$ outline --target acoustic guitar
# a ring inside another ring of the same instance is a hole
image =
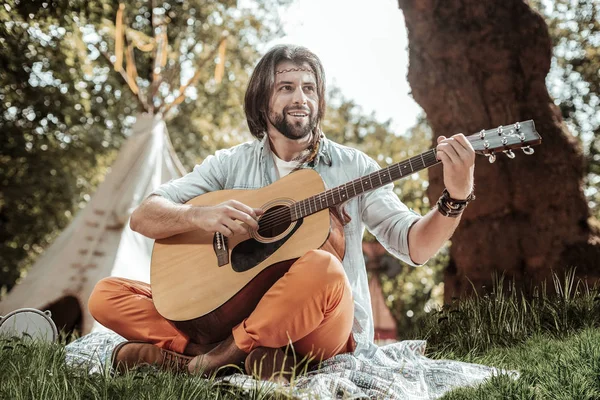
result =
[[[345,250],[342,224],[339,215],[332,211],[348,200],[439,163],[435,148],[339,186],[326,190],[318,173],[310,169],[301,169],[265,187],[254,190],[224,190],[206,193],[186,202],[196,206],[211,206],[233,199],[255,208],[261,208],[265,213],[258,219],[259,228],[244,235],[235,235],[230,238],[199,229],[155,241],[151,264],[151,284],[154,303],[158,312],[191,338],[194,342],[204,344],[218,342],[230,335],[231,329],[249,315],[269,288],[288,270],[292,263],[311,249],[323,248],[341,259]],[[494,162],[498,153],[504,153],[510,158],[514,158],[513,150],[520,149],[527,155],[534,153],[531,146],[541,143],[541,137],[536,131],[532,120],[484,131],[467,137],[476,152],[487,156],[490,162]]]

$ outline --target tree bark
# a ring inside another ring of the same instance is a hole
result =
[[[399,7],[403,10],[408,33],[410,63],[408,77],[415,100],[421,105],[436,136],[447,136],[461,132],[467,134],[531,119],[544,140],[531,157],[519,152],[513,161],[501,155],[492,165],[483,157],[477,157],[475,170],[476,200],[469,205],[452,240],[450,264],[445,272],[445,301],[492,285],[493,272],[506,273],[507,280],[514,280],[517,286],[526,289],[569,267],[577,267],[576,275],[596,280],[600,275],[600,240],[590,225],[588,208],[582,188],[584,160],[580,146],[564,125],[559,110],[550,97],[545,84],[545,78],[550,68],[552,45],[544,19],[521,0],[466,0],[454,1],[432,0],[399,0]],[[443,189],[442,168],[431,168],[428,195],[433,204]]]

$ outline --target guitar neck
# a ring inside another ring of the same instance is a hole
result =
[[[431,149],[419,155],[389,166],[357,179],[297,202],[291,208],[291,213],[292,221],[294,221],[328,208],[337,206],[355,197],[393,182],[413,173],[426,169],[441,162],[436,157],[436,149]]]

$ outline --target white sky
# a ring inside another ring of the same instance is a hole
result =
[[[403,15],[395,0],[296,0],[280,14],[286,36],[269,43],[268,47],[276,44],[287,43],[305,46],[318,55],[324,65],[328,85],[338,86],[346,98],[354,100],[367,114],[374,110],[379,121],[393,119],[392,126],[395,132],[400,134],[415,124],[420,108],[409,95],[410,88],[406,79],[408,64],[407,39]]]

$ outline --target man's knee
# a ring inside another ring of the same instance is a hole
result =
[[[310,278],[313,282],[327,285],[346,281],[347,279],[342,263],[337,258],[327,251],[318,249],[307,252],[304,257],[305,261],[301,266],[302,270],[301,272],[303,276]]]
[[[118,278],[108,277],[100,280],[95,286],[88,301],[88,309],[93,318],[102,323],[108,313],[108,306],[107,302],[111,296],[111,294],[118,290],[120,286],[118,282]]]

